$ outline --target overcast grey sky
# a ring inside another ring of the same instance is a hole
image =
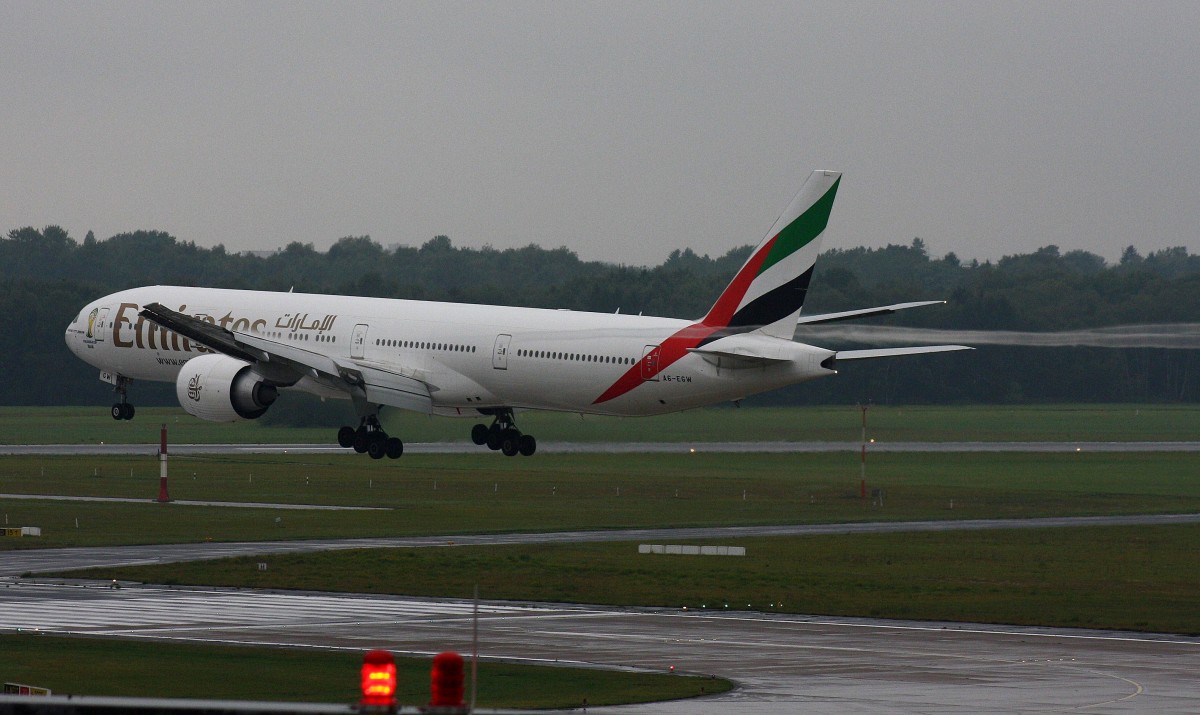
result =
[[[1095,252],[1114,261],[1130,243],[1144,253],[1177,245],[1196,252],[1200,200],[1200,2],[471,3],[65,2],[10,0],[0,5],[0,228],[59,224],[80,240],[90,228],[100,238],[131,229],[159,229],[200,245],[264,251],[298,240],[324,250],[341,236],[367,234],[383,244],[418,244],[444,233],[458,246],[568,246],[582,257],[631,264],[658,264],[676,247],[714,255],[759,239],[813,167],[845,171],[825,247],[879,246],[924,238],[932,254],[989,259],[1050,245]]]

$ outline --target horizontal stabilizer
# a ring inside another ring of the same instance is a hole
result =
[[[886,315],[892,314],[901,310],[925,306],[946,304],[945,300],[934,300],[903,303],[880,307],[807,316],[801,315],[797,321],[797,325],[806,325],[819,324]]]
[[[727,358],[760,363],[790,362],[797,358],[797,351],[806,347],[793,342],[756,333],[749,333],[727,336],[695,348],[689,348],[688,352],[715,358]]]
[[[871,359],[921,354],[968,350],[973,350],[973,347],[958,345],[938,345],[930,346],[891,348],[856,350],[838,351],[833,357],[834,362]]]
[[[791,358],[774,355],[768,355],[752,351],[697,348],[690,348],[687,352],[698,354],[703,356],[720,357],[749,361],[756,361],[765,363],[778,362],[789,362]]]

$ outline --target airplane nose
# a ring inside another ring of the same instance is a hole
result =
[[[68,324],[64,332],[64,341],[73,354],[79,357],[82,357],[80,349],[81,345],[81,334],[78,325],[80,319],[78,315],[74,320]]]
[[[76,344],[76,340],[73,339],[73,335],[71,329],[73,323],[68,325],[64,333],[64,340],[67,346],[71,351],[74,354],[78,355]]]

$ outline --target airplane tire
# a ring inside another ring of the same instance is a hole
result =
[[[488,426],[481,424],[476,424],[472,429],[471,434],[471,438],[474,444],[481,446],[486,444],[488,439],[489,433]]]
[[[126,403],[124,406],[124,411],[123,420],[132,420],[134,416],[135,412],[135,408],[133,404]]]
[[[344,448],[350,448],[354,446],[355,438],[355,429],[348,426],[344,426],[339,429],[337,439],[340,446]]]
[[[501,450],[504,455],[510,457],[515,456],[519,453],[518,440],[510,436],[504,438],[502,443]]]
[[[382,459],[386,454],[386,439],[377,438],[369,441],[367,448],[367,454],[373,459]]]
[[[503,440],[500,431],[496,430],[497,431],[489,431],[489,433],[486,441],[486,445],[490,450],[495,451],[501,449]]]
[[[370,441],[367,434],[364,432],[358,432],[355,436],[352,445],[354,451],[361,454],[367,451]]]
[[[113,420],[121,420],[125,419],[124,414],[125,413],[124,406],[120,403],[116,403],[112,405],[111,413]]]
[[[402,456],[403,452],[403,443],[399,438],[391,437],[384,442],[384,450],[387,457],[391,459],[396,459]]]
[[[534,454],[536,450],[536,439],[531,435],[524,434],[526,435],[521,435],[517,442],[519,451],[522,456],[530,456]]]

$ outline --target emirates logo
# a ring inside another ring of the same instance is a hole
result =
[[[200,402],[200,395],[202,388],[200,378],[200,374],[196,374],[188,381],[188,398],[196,402]]]

